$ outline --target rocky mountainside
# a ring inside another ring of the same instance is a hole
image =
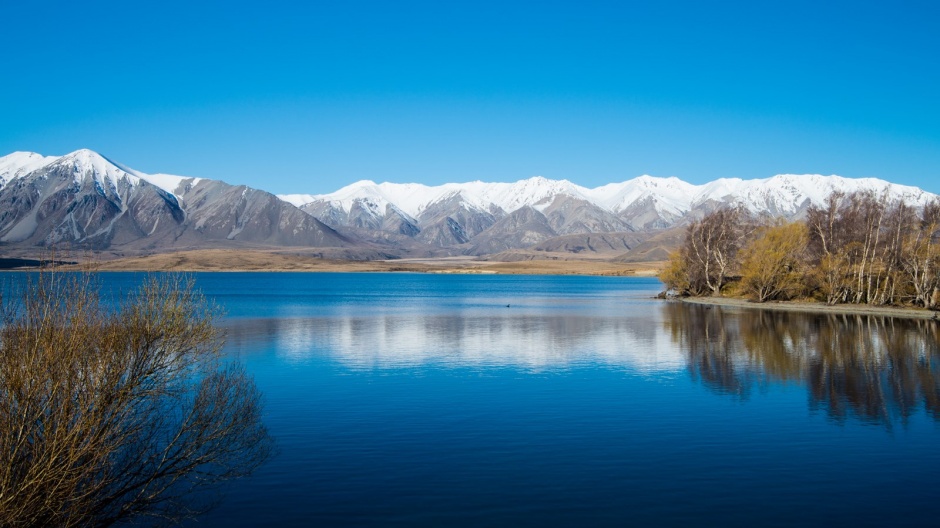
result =
[[[630,253],[632,259],[662,258],[684,224],[716,208],[739,203],[753,212],[789,218],[799,217],[811,203],[819,204],[833,191],[851,192],[869,190],[918,205],[936,197],[919,189],[875,179],[853,179],[815,175],[781,175],[759,180],[723,179],[696,186],[674,178],[640,177],[591,189],[568,182],[535,177],[513,183],[474,182],[433,186],[359,181],[327,195],[275,195],[259,190],[212,180],[160,174],[145,174],[111,161],[91,150],[80,150],[60,157],[18,152],[0,158],[0,247],[31,248],[50,245],[133,252],[155,252],[186,248],[225,247],[269,247],[320,248],[317,254],[347,258],[384,258],[402,256],[490,255],[522,250],[550,253],[615,254]]]
[[[90,150],[80,150],[61,157],[44,157],[31,153],[15,153],[0,159],[0,243],[9,246],[50,246],[94,249],[163,250],[178,248],[239,245],[325,247],[349,247],[357,243],[268,192],[211,180],[164,175],[146,175],[121,166]]]

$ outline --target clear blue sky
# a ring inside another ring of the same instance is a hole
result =
[[[940,193],[940,1],[769,2],[587,2],[386,1],[266,2],[68,2],[0,0],[0,154],[21,149],[59,155],[86,147],[139,170],[216,178],[277,192],[328,192],[359,179],[433,184],[467,180],[510,181],[538,175],[592,186],[642,175],[675,176],[697,184],[720,177],[763,178],[779,173],[815,173],[878,177]]]

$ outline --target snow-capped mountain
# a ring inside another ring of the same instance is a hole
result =
[[[216,181],[161,174],[149,175],[125,167],[84,148],[61,157],[45,157],[32,153],[19,152],[0,158],[0,244],[20,246],[75,246],[94,249],[156,250],[213,245],[254,244],[285,246],[319,246],[340,247],[351,245],[347,239],[309,215],[266,192]]]
[[[367,203],[369,209],[384,214],[385,207],[390,204],[414,218],[420,217],[425,210],[439,202],[456,199],[469,209],[490,210],[494,207],[508,213],[528,205],[545,207],[554,196],[563,195],[588,198],[590,190],[563,180],[559,181],[538,177],[534,177],[512,183],[487,183],[479,181],[460,184],[446,184],[438,186],[429,186],[418,184],[375,183],[368,180],[358,181],[327,195],[312,195],[296,194],[278,195],[282,199],[300,207],[314,203],[327,203],[332,207],[349,212],[355,204]]]
[[[46,157],[36,153],[28,152],[15,152],[4,157],[0,158],[0,189],[11,180],[22,176],[56,160],[57,158],[53,156]]]
[[[220,181],[162,174],[145,174],[85,149],[58,157],[19,151],[0,158],[0,246],[23,247],[66,244],[125,251],[158,251],[170,248],[243,245],[339,248],[333,255],[385,256],[482,255],[524,248],[570,248],[563,251],[594,251],[609,246],[614,251],[649,237],[653,231],[680,225],[723,205],[740,204],[755,213],[797,218],[812,204],[820,204],[832,192],[870,191],[917,206],[937,197],[920,189],[877,180],[815,175],[779,175],[764,179],[721,179],[697,186],[675,178],[643,176],[590,189],[567,181],[534,177],[511,183],[467,182],[436,186],[359,181],[326,195],[275,195],[243,186],[233,186]]]
[[[49,165],[57,164],[70,166],[73,172],[75,181],[79,182],[87,172],[101,184],[107,182],[108,187],[115,187],[121,179],[126,179],[130,185],[137,185],[142,180],[172,194],[184,182],[196,183],[201,179],[162,174],[151,175],[139,172],[109,160],[103,156],[88,149],[81,149],[63,156],[44,156],[31,152],[16,152],[0,158],[0,189],[10,182]]]
[[[835,176],[807,175],[779,175],[762,180],[721,179],[701,185],[694,185],[673,177],[661,178],[644,175],[636,178],[591,189],[576,185],[566,180],[557,181],[536,177],[512,183],[485,183],[480,181],[432,186],[361,181],[326,195],[284,195],[280,197],[317,217],[329,225],[376,228],[391,210],[402,212],[403,217],[413,221],[413,229],[420,233],[428,227],[428,212],[433,211],[436,224],[446,216],[457,222],[455,228],[466,230],[464,223],[456,220],[457,213],[484,218],[489,225],[526,207],[553,219],[549,224],[556,234],[626,231],[668,227],[721,205],[741,204],[754,213],[763,213],[791,218],[798,216],[811,204],[820,204],[832,192],[874,191],[919,206],[935,196],[918,188],[899,185],[876,179],[852,179]],[[455,236],[452,241],[462,243],[466,237]],[[449,204],[444,212],[440,206]]]

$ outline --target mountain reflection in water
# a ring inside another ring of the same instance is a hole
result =
[[[770,382],[795,382],[806,386],[811,409],[822,409],[837,422],[853,416],[866,422],[888,425],[897,421],[903,422],[921,407],[935,420],[940,416],[940,384],[938,340],[940,329],[934,321],[908,320],[860,315],[812,314],[755,310],[730,310],[709,306],[669,303],[664,306],[666,328],[685,355],[690,375],[716,391],[746,398],[752,390]]]
[[[938,324],[931,322],[856,315],[814,314],[733,309],[677,303],[663,303],[642,316],[605,317],[572,315],[514,315],[510,312],[485,315],[383,315],[353,317],[240,319],[228,329],[228,350],[250,350],[252,340],[270,340],[282,360],[301,362],[314,358],[327,358],[353,370],[394,369],[430,366],[441,368],[512,368],[530,372],[567,369],[588,365],[664,374],[688,369],[692,378],[718,393],[745,399],[770,383],[794,383],[807,387],[810,409],[823,410],[836,421],[853,417],[866,422],[888,425],[904,421],[921,407],[936,420],[940,414],[940,376],[938,372]]]
[[[277,354],[287,360],[302,361],[315,356],[330,357],[351,369],[380,369],[409,368],[425,365],[448,367],[515,368],[531,372],[566,369],[579,365],[596,364],[642,372],[665,372],[681,370],[685,363],[683,356],[667,334],[661,331],[661,320],[653,324],[644,318],[643,325],[633,318],[568,315],[512,315],[380,315],[368,317],[293,318],[252,319],[240,320],[227,329],[228,348],[232,350],[250,349],[253,340],[273,341]]]

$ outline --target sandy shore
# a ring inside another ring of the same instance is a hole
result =
[[[512,262],[487,261],[472,257],[457,257],[433,259],[405,259],[374,261],[352,261],[323,259],[301,254],[273,251],[206,249],[104,260],[98,260],[71,267],[74,269],[87,268],[102,271],[224,271],[293,272],[407,272],[430,273],[572,275],[625,276],[655,276],[665,263],[660,262],[638,263],[620,263],[597,259],[575,259],[569,260],[553,259]]]
[[[709,305],[781,311],[812,313],[827,313],[847,315],[866,315],[915,319],[925,319],[938,320],[938,312],[913,307],[909,308],[843,304],[837,305],[827,305],[823,303],[799,302],[774,302],[758,303],[742,299],[718,297],[691,297],[679,299],[678,301],[692,304]]]

